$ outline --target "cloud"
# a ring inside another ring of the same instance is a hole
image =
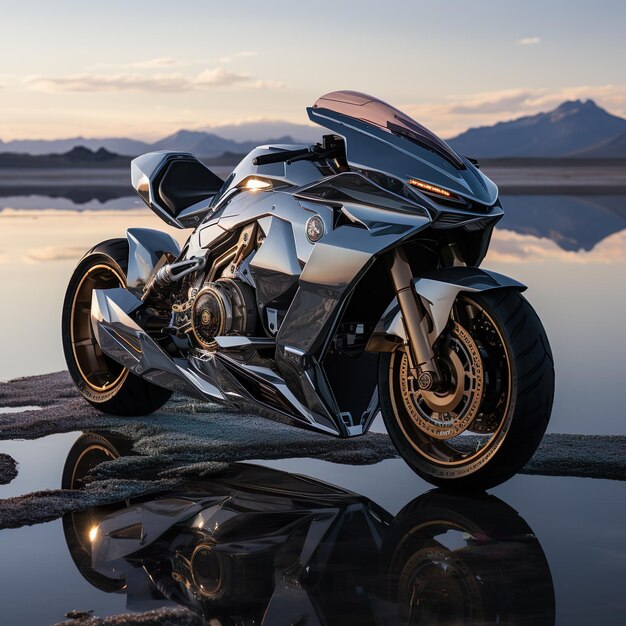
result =
[[[449,112],[459,114],[488,113],[497,113],[514,109],[519,109],[527,105],[533,99],[533,92],[529,90],[519,89],[483,93],[471,96],[460,103],[449,107]]]
[[[541,39],[536,36],[532,36],[534,37],[529,37],[520,39],[515,43],[518,45],[535,45],[540,43]]]
[[[192,65],[190,62],[177,59],[173,57],[155,57],[157,58],[143,59],[122,63],[103,61],[84,66],[85,71],[90,72],[94,72],[110,70],[123,71],[130,69],[144,69],[148,70],[179,67],[184,67]]]
[[[282,87],[283,83],[272,80],[259,80],[245,73],[234,72],[220,67],[204,70],[195,76],[191,76],[177,72],[144,74],[135,72],[93,73],[88,72],[63,76],[50,76],[36,75],[25,77],[22,82],[30,90],[52,93],[61,92],[110,93],[133,92],[177,92],[187,92],[216,87],[226,87],[238,84],[257,89],[274,89]]]
[[[399,108],[444,137],[453,137],[471,127],[483,126],[551,110],[566,100],[592,99],[613,114],[626,117],[626,84],[607,84],[605,85],[580,85],[551,90],[543,88],[523,88],[465,94],[456,94],[448,96],[441,102],[401,103]]]
[[[282,89],[285,85],[285,83],[281,81],[269,80],[255,80],[251,86],[256,89]]]
[[[158,57],[160,58],[155,58],[141,61],[137,61],[129,64],[129,67],[150,69],[151,68],[171,67],[178,66],[182,65],[182,63],[172,57]]]
[[[36,75],[25,77],[23,83],[31,90],[50,93],[62,92],[158,92],[179,91],[188,88],[188,80],[180,74],[159,74],[146,76],[141,74],[120,72],[112,74],[96,74],[84,73],[55,77]]]
[[[219,67],[209,70],[205,70],[196,77],[193,82],[197,87],[218,86],[225,86],[243,82],[251,82],[251,77],[247,74],[232,72]]]
[[[229,63],[237,59],[254,57],[258,56],[258,53],[254,51],[241,51],[228,56],[223,56],[219,58],[219,63]]]

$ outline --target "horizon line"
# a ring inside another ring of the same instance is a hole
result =
[[[264,124],[284,124],[294,126],[300,126],[314,129],[323,127],[308,123],[308,119],[302,123],[279,119],[262,120],[225,123],[211,127],[182,127],[173,132],[151,139],[142,138],[134,136],[113,134],[106,136],[86,136],[82,134],[65,136],[58,136],[53,138],[31,137],[23,137],[5,140],[0,137],[0,144],[8,144],[18,142],[47,142],[76,140],[93,141],[118,139],[141,142],[147,144],[153,144],[181,132],[187,132],[212,134],[220,138],[239,143],[246,143],[256,141],[252,139],[245,139],[241,140],[219,134],[214,131],[227,127],[242,127],[247,125]],[[598,104],[593,98],[564,99],[559,105],[551,109],[534,113],[524,114],[504,120],[498,120],[491,123],[477,126],[470,126],[452,136],[442,138],[446,141],[450,141],[469,131],[492,127],[499,124],[507,123],[534,116],[553,112],[568,103],[591,103],[608,114],[626,120],[623,116],[612,113]],[[298,137],[294,137],[288,134],[290,138],[298,141]],[[275,138],[269,137],[260,141],[264,141]]]

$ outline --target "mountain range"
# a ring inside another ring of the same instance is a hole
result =
[[[447,141],[459,153],[478,158],[626,158],[626,119],[610,114],[591,100],[565,101],[553,111],[524,117],[511,121],[498,123],[492,126],[471,129]]]
[[[447,141],[460,154],[483,159],[519,158],[626,158],[626,119],[610,114],[591,100],[576,100],[565,102],[552,111],[524,117],[490,126],[473,128]],[[123,137],[105,138],[87,138],[79,137],[55,140],[26,140],[0,141],[0,152],[22,153],[36,155],[67,152],[78,145],[96,151],[103,149],[118,154],[133,156],[155,150],[175,150],[191,152],[201,157],[208,158],[229,154],[236,155],[245,154],[257,145],[266,144],[310,143],[319,140],[324,131],[320,128],[277,121],[262,121],[202,130],[182,130],[154,142],[147,142]]]
[[[219,127],[206,131],[181,130],[154,142],[149,142],[123,137],[101,138],[88,138],[80,137],[52,140],[15,140],[4,142],[0,139],[0,152],[23,153],[34,155],[43,155],[65,153],[77,146],[85,147],[93,151],[103,148],[111,153],[133,156],[156,150],[175,150],[191,152],[202,157],[215,157],[226,153],[245,154],[258,145],[269,143],[311,143],[321,138],[322,130],[316,127],[280,122],[263,121]]]

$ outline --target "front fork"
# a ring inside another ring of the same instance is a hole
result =
[[[426,312],[413,285],[413,273],[403,248],[400,246],[392,250],[389,261],[389,272],[401,313],[403,323],[408,341],[411,359],[414,365],[415,372],[413,373],[421,390],[427,390],[438,386],[441,382],[441,374],[432,348],[430,344],[426,328],[429,322]]]

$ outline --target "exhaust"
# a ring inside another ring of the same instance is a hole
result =
[[[145,302],[152,296],[158,297],[163,296],[170,286],[184,277],[199,270],[203,269],[206,263],[206,257],[194,257],[194,258],[166,264],[161,267],[153,273],[147,282],[141,299]]]

